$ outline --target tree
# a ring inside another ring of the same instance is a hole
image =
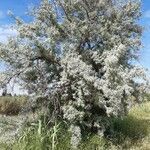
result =
[[[2,60],[6,62],[10,66],[5,79],[7,82],[16,77],[20,80],[25,88],[33,95],[44,97],[46,101],[50,106],[51,119],[54,120],[60,118],[68,122],[72,133],[72,143],[75,148],[81,140],[81,134],[84,130],[101,135],[105,129],[103,122],[103,117],[120,117],[126,114],[128,110],[128,106],[131,100],[131,97],[138,93],[145,91],[148,84],[143,68],[138,67],[133,62],[138,60],[138,55],[141,44],[140,39],[142,32],[142,28],[137,22],[141,15],[140,8],[140,3],[136,0],[119,0],[121,1],[113,0],[43,0],[38,8],[34,8],[30,13],[34,19],[31,23],[26,23],[16,17],[16,27],[18,34],[16,38],[10,38],[7,44],[1,44],[0,51]]]

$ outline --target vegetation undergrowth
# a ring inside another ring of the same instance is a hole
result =
[[[84,138],[83,139],[78,148],[78,150],[114,150],[126,149],[128,150],[132,149],[133,150],[148,150],[150,149],[150,145],[148,141],[150,140],[150,102],[142,104],[138,105],[137,105],[131,109],[131,110],[127,116],[121,119],[112,119],[111,121],[111,125],[110,129],[106,132],[105,138],[100,138],[99,136],[95,135],[88,135]],[[19,138],[11,145],[0,144],[1,148],[1,149],[8,150],[69,150],[71,149],[70,140],[71,135],[68,130],[67,126],[64,122],[58,123],[56,123],[50,128],[48,124],[42,120],[36,121],[38,122],[28,124],[26,128],[24,130]]]
[[[18,115],[20,111],[21,111],[25,104],[27,100],[27,96],[0,96],[0,114],[5,115]]]

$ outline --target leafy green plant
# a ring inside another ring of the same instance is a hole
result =
[[[18,140],[13,146],[13,150],[15,150],[17,148],[19,150],[47,150],[52,149],[50,150],[55,150],[57,143],[57,133],[59,130],[59,124],[55,124],[52,128],[49,129],[47,125],[42,122],[42,120],[40,120],[36,123],[33,123],[29,126],[31,127],[27,127],[22,134],[22,135]]]

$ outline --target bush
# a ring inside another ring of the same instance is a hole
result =
[[[26,102],[27,101],[27,97],[23,96],[16,96],[14,97],[8,96],[4,97],[0,97],[0,114],[5,115],[18,115],[21,110]]]

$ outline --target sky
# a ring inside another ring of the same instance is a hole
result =
[[[142,65],[150,70],[150,0],[142,0],[142,17],[140,22],[144,28],[143,36],[142,37],[142,41],[143,47],[141,51],[140,60],[141,65]]]
[[[13,23],[14,25],[14,21],[9,15],[8,17],[7,13],[9,10],[13,12],[15,16],[17,16],[21,18],[26,21],[30,21],[32,19],[29,17],[27,17],[26,13],[27,13],[29,6],[34,6],[39,4],[40,2],[40,0],[0,0],[0,42],[6,42],[8,36],[14,36],[18,33],[14,30],[10,29],[10,27]],[[139,63],[144,67],[149,69],[150,71],[150,0],[141,0],[142,2],[142,16],[140,22],[140,23],[144,28],[143,36],[142,37],[142,41],[143,47],[141,48],[140,59]],[[3,63],[0,63],[0,70],[3,70],[4,68],[4,67]]]

